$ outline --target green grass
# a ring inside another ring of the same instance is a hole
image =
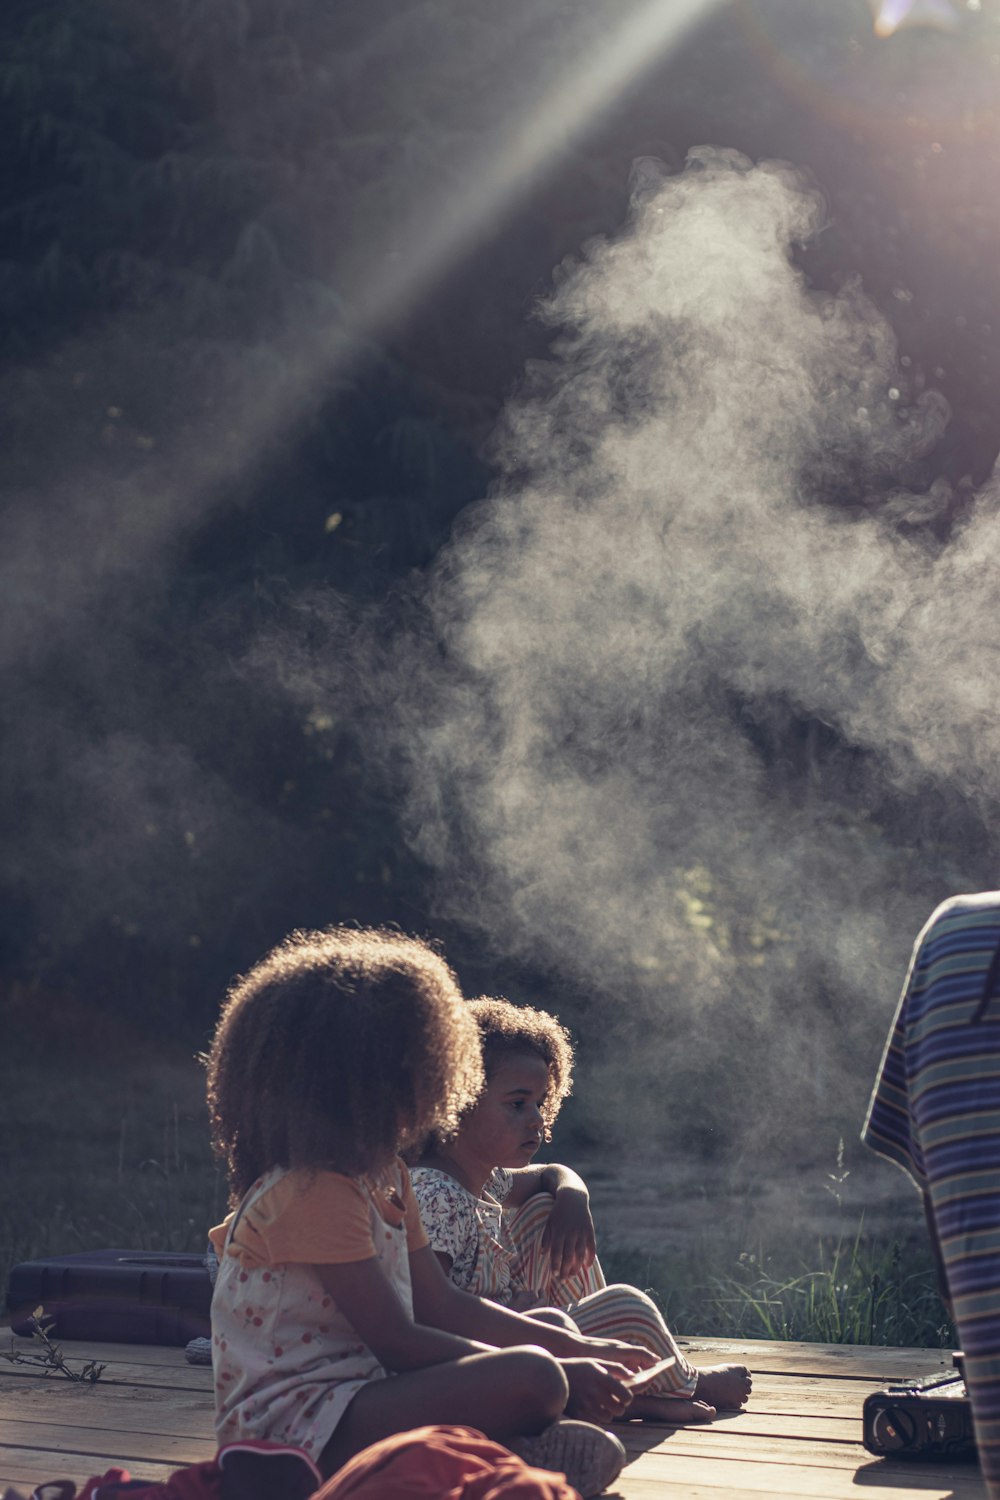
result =
[[[19,1261],[98,1248],[202,1250],[208,1228],[224,1216],[225,1182],[209,1153],[202,1070],[190,1053],[132,1042],[116,1051],[112,1040],[102,1038],[100,1059],[87,1055],[92,1039],[84,1034],[43,1046],[26,1040],[6,1050],[0,1071],[0,1287],[6,1288],[10,1267]],[[683,1251],[653,1255],[623,1246],[603,1247],[602,1260],[609,1280],[626,1281],[652,1291],[673,1328],[682,1334],[935,1347],[953,1345],[954,1335],[936,1290],[929,1252],[921,1235],[893,1243],[867,1235],[862,1218],[840,1199],[846,1173],[829,1174],[842,1228],[837,1234],[819,1235],[805,1223],[761,1224],[758,1219],[702,1236]]]
[[[207,1229],[225,1215],[225,1183],[210,1154],[202,1072],[191,1056],[130,1049],[127,1058],[106,1049],[100,1060],[80,1054],[79,1049],[11,1049],[5,1054],[0,1071],[0,1287],[5,1292],[11,1266],[19,1261],[100,1248],[203,1250]]]
[[[707,1241],[682,1259],[615,1248],[601,1257],[609,1280],[635,1283],[651,1293],[674,1329],[687,1335],[899,1346],[954,1347],[956,1336],[940,1298],[926,1245],[919,1242],[885,1244],[865,1237],[862,1220],[850,1237],[831,1239],[800,1231],[773,1244],[739,1252]]]
[[[603,1258],[609,1278],[643,1285],[659,1303],[671,1325],[684,1333],[754,1339],[893,1346],[953,1347],[957,1336],[942,1300],[926,1234],[916,1230],[894,1239],[866,1232],[864,1211],[850,1207],[851,1173],[845,1166],[843,1140],[839,1142],[834,1171],[823,1172],[816,1184],[827,1199],[823,1223],[834,1226],[821,1233],[780,1213],[764,1218],[752,1211],[753,1189],[748,1187],[743,1212],[729,1215],[733,1228],[706,1236],[683,1256],[639,1256],[627,1250],[607,1252]]]

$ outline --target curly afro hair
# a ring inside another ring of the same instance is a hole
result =
[[[478,1032],[448,964],[424,942],[389,930],[335,929],[295,932],[230,987],[207,1059],[207,1090],[213,1148],[226,1164],[234,1207],[258,1177],[273,1167],[332,1169],[353,1177],[378,1174],[399,1151],[431,1130],[450,1131],[481,1090],[483,1081]]]
[[[467,1008],[476,1021],[481,1038],[483,1067],[488,1082],[504,1058],[510,1054],[527,1053],[541,1057],[548,1067],[550,1087],[542,1110],[546,1141],[550,1138],[551,1130],[564,1100],[571,1093],[574,1050],[570,1034],[558,1019],[549,1013],[526,1006],[519,1006],[502,997],[480,997],[469,1002]]]

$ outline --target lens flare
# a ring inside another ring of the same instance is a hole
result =
[[[959,17],[950,0],[869,0],[873,14],[875,35],[886,39],[898,31],[909,28],[926,28],[953,32],[959,24]]]
[[[977,3],[960,4],[957,0],[868,0],[873,22],[871,35],[862,28],[845,27],[842,45],[820,46],[807,14],[789,16],[745,3],[736,7],[735,16],[740,32],[778,90],[810,115],[854,140],[865,139],[881,152],[918,150],[923,141],[968,149],[971,143],[992,141],[996,132],[996,76],[985,48],[976,48],[976,29],[983,17]],[[908,30],[889,48],[881,42]]]

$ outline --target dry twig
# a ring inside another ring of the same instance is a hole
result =
[[[29,1320],[32,1336],[42,1347],[42,1353],[30,1353],[18,1348],[12,1338],[9,1352],[0,1351],[0,1357],[14,1364],[26,1364],[42,1368],[46,1374],[59,1373],[72,1382],[93,1384],[100,1379],[107,1366],[94,1360],[87,1361],[79,1370],[73,1369],[66,1360],[60,1347],[49,1338],[47,1331],[55,1321],[50,1317],[46,1318],[43,1306],[38,1306]]]

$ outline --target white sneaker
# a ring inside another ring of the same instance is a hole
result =
[[[569,1419],[556,1421],[536,1436],[515,1438],[506,1442],[507,1447],[531,1466],[564,1473],[569,1483],[586,1500],[603,1492],[618,1476],[626,1461],[626,1452],[620,1440],[613,1434],[591,1423]]]

